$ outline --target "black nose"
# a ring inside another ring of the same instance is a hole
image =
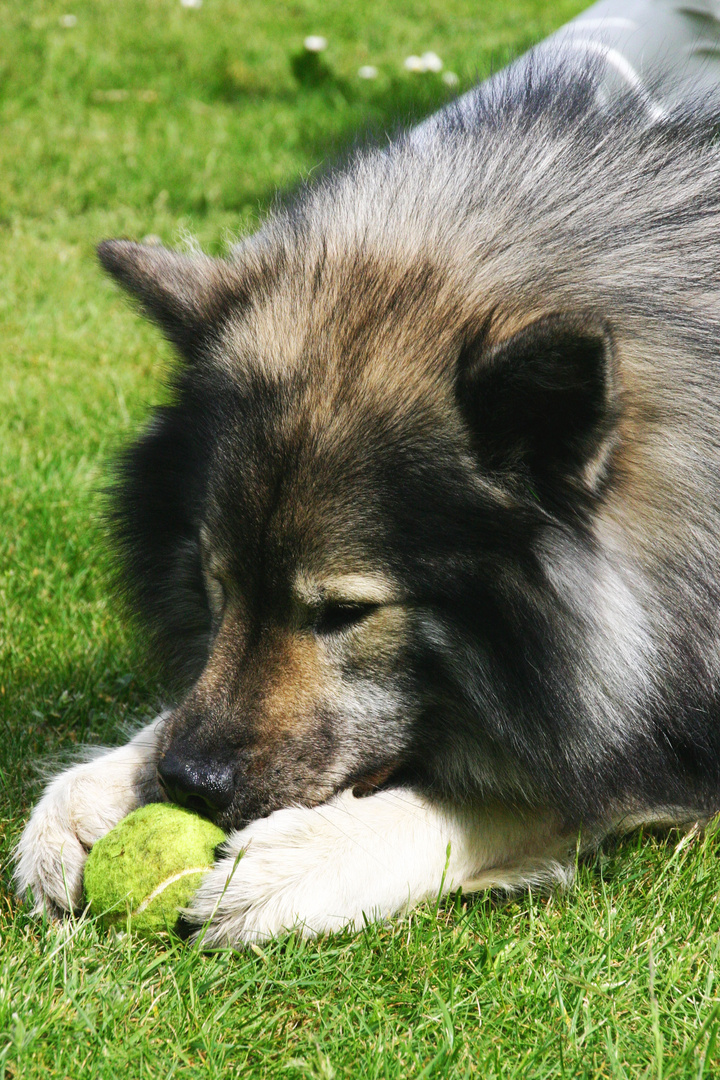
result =
[[[232,801],[235,792],[234,771],[231,765],[219,763],[215,761],[207,762],[181,756],[170,751],[159,762],[157,768],[159,782],[170,800],[175,803],[203,814],[209,814],[226,809]]]

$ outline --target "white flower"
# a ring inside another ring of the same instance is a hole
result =
[[[424,66],[422,70],[433,72],[438,72],[442,70],[443,66],[443,62],[437,54],[431,51],[429,51],[424,53],[421,59]]]
[[[442,81],[447,85],[451,87],[457,86],[459,82],[459,77],[455,72],[449,71],[445,71],[442,76]]]
[[[317,53],[324,51],[327,47],[328,43],[326,38],[318,35],[309,35],[304,40],[304,46],[307,51]]]
[[[443,63],[440,57],[432,51],[428,51],[421,56],[412,55],[406,58],[404,62],[404,66],[408,71],[417,72],[440,72],[443,67]]]
[[[180,0],[181,6],[188,8],[194,8],[196,9],[202,7],[202,0]]]
[[[378,69],[371,65],[364,65],[358,69],[358,77],[362,79],[375,79],[378,74]]]
[[[59,21],[61,26],[65,28],[71,28],[77,25],[77,17],[73,14],[65,14],[60,17]]]

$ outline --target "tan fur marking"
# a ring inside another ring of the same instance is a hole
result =
[[[296,575],[294,586],[298,597],[305,603],[311,606],[319,603],[334,602],[373,603],[382,604],[396,602],[401,598],[397,588],[393,582],[377,573],[371,574],[354,573],[317,580],[311,575],[301,572]]]
[[[317,644],[309,634],[294,633],[276,637],[272,644],[272,656],[267,656],[264,670],[260,736],[261,740],[282,740],[284,736],[310,732],[316,723],[316,706],[319,694],[326,680]]]
[[[398,654],[405,644],[407,635],[405,610],[400,605],[388,605],[381,608],[366,620],[361,634],[357,634],[357,641],[353,650],[354,662],[365,665],[376,673],[393,667],[397,662]]]

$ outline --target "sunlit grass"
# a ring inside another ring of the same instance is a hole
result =
[[[158,235],[170,244],[190,232],[211,252],[253,226],[279,185],[293,184],[367,128],[393,127],[401,112],[419,116],[445,102],[450,92],[440,75],[406,72],[404,58],[434,50],[465,87],[575,13],[583,4],[512,0],[507,4],[433,0],[404,4],[205,0],[199,9],[183,8],[177,0],[92,0],[57,2],[0,3],[0,319],[3,347],[0,362],[0,800],[0,1077],[321,1077],[719,1077],[715,973],[718,958],[717,839],[641,836],[607,849],[579,867],[578,886],[562,897],[481,898],[426,906],[395,925],[307,945],[290,938],[258,953],[203,955],[187,947],[102,936],[88,922],[54,928],[30,921],[9,890],[9,854],[39,786],[34,763],[71,752],[78,743],[118,738],[121,724],[151,715],[162,693],[113,594],[101,515],[108,460],[159,397],[170,354],[155,331],[135,317],[95,266],[94,244],[107,235]],[[299,64],[304,36],[316,32],[328,38],[320,78]],[[363,64],[378,68],[375,80],[356,77]]]

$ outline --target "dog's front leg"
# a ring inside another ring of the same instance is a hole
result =
[[[293,927],[307,937],[345,927],[357,929],[367,920],[385,919],[419,902],[458,887],[479,888],[495,884],[511,886],[557,875],[559,858],[566,864],[571,841],[560,836],[549,817],[520,818],[499,810],[491,811],[433,803],[408,789],[396,789],[357,799],[349,790],[317,808],[284,808],[230,836],[223,849],[225,854],[206,877],[185,916],[207,946],[263,941]]]
[[[89,761],[78,764],[62,772],[51,781],[32,813],[18,844],[15,882],[20,896],[32,892],[34,911],[56,916],[65,911],[79,908],[82,903],[82,879],[85,860],[92,845],[137,806],[164,798],[157,783],[155,764],[158,730],[163,720],[162,715],[144,728],[126,745],[100,754]]]

